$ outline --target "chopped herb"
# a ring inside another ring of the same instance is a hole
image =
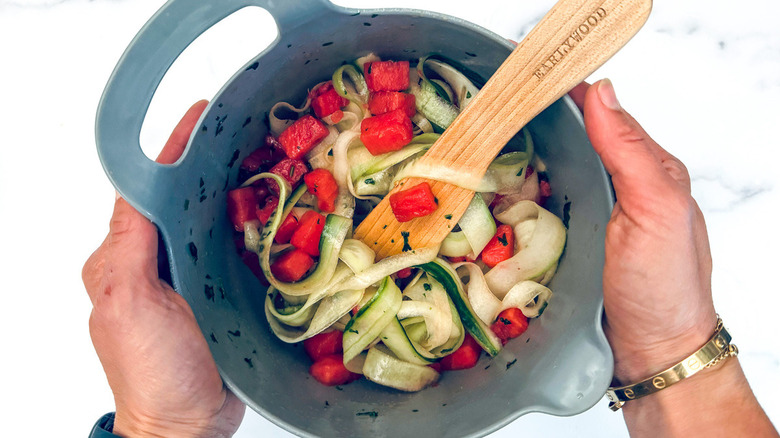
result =
[[[451,214],[445,214],[444,217],[445,219],[450,220],[452,219],[453,215]]]
[[[214,289],[213,285],[205,284],[204,290],[205,294],[207,300],[211,300],[213,303],[215,296]]]
[[[333,156],[333,150],[331,149],[329,150],[327,155],[329,156]]]
[[[564,225],[567,229],[569,228],[570,214],[571,205],[571,201],[569,201],[564,203],[563,210],[563,221]]]
[[[506,365],[506,369],[508,369],[517,362],[517,359],[516,359],[512,360],[513,361],[507,363]]]
[[[393,239],[392,238],[390,242],[393,243],[396,241]]]
[[[384,224],[386,225],[383,225],[382,229],[386,229],[388,225]]]
[[[470,92],[471,91],[467,91],[466,98],[471,98],[472,96]]]
[[[492,364],[493,363],[490,363],[483,369],[487,370]]]
[[[427,283],[423,283],[423,287],[426,291],[430,291],[432,289],[431,284]]]
[[[343,391],[343,387],[341,386],[335,386],[335,389],[339,391]]]
[[[507,233],[505,233],[498,237],[498,241],[503,245],[501,246],[508,246],[508,240],[506,234]]]
[[[355,415],[360,416],[367,416],[372,418],[376,418],[378,415],[379,414],[375,411],[369,411],[365,412],[359,412]]]
[[[434,201],[438,206],[439,202],[439,201],[437,197],[434,197]]]
[[[500,316],[499,321],[502,323],[506,325],[511,325],[512,323],[511,321],[505,318],[501,317]]]
[[[330,406],[328,401],[326,399],[325,404],[325,406],[326,408]]]
[[[413,409],[412,412],[416,412],[415,413],[420,411],[417,409]]]
[[[349,329],[348,331],[356,334],[359,334],[358,330],[353,329]]]
[[[364,180],[365,183],[370,185],[374,185],[375,184],[375,180],[372,178],[368,178]]]
[[[401,234],[404,240],[402,251],[408,251],[412,249],[408,242],[408,241],[410,234],[408,231],[402,231]]]
[[[293,178],[295,170],[295,166],[291,166],[289,172],[290,179],[291,178]]]

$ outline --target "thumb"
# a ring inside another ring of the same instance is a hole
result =
[[[135,277],[142,276],[154,279],[158,278],[157,265],[157,255],[158,247],[157,230],[154,224],[137,211],[126,201],[122,197],[117,197],[114,208],[107,239],[106,264],[116,268],[112,270],[114,274],[126,273]]]
[[[600,157],[613,182],[618,199],[635,196],[653,188],[679,182],[668,164],[678,161],[651,139],[645,131],[619,104],[611,81],[604,79],[589,88],[585,97],[584,116],[587,133],[595,150]]]

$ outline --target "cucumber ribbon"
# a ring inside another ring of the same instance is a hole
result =
[[[485,280],[491,291],[501,300],[516,284],[526,280],[532,280],[546,285],[552,277],[556,269],[564,248],[566,240],[566,230],[561,220],[556,216],[532,201],[521,201],[496,214],[496,219],[513,227],[516,245],[520,250],[511,258],[499,263],[485,274]]]

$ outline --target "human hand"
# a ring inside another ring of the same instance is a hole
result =
[[[714,333],[716,319],[711,290],[712,261],[703,215],[691,195],[691,182],[685,166],[651,139],[638,123],[619,106],[611,81],[603,80],[591,86],[583,83],[569,93],[583,112],[588,136],[611,176],[617,200],[606,230],[605,261],[603,279],[606,320],[604,327],[615,357],[615,375],[623,384],[636,382],[671,366],[700,348]]]
[[[82,273],[84,283],[93,305],[89,323],[91,337],[115,397],[116,409],[114,433],[126,437],[140,436],[181,437],[229,437],[236,431],[243,417],[245,405],[225,387],[204,338],[186,301],[158,276],[157,264],[158,240],[156,226],[135,210],[123,199],[117,197],[107,238],[85,263]],[[157,159],[159,163],[170,164],[177,160],[186,146],[188,139],[207,103],[201,100],[191,107],[177,126]]]

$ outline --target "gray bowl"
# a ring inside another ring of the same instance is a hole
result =
[[[310,85],[327,79],[342,62],[372,51],[387,59],[412,59],[428,53],[440,53],[488,78],[513,48],[506,40],[469,22],[429,12],[394,9],[346,10],[323,0],[276,1],[268,0],[171,0],[146,24],[121,58],[105,90],[97,115],[96,137],[100,159],[112,183],[123,197],[158,225],[167,247],[174,288],[189,301],[226,384],[249,406],[284,429],[303,436],[479,436],[490,432],[531,411],[570,416],[585,411],[601,399],[612,375],[612,355],[601,328],[604,233],[614,199],[608,177],[588,141],[579,112],[567,97],[557,101],[529,124],[539,155],[547,162],[554,195],[546,205],[569,225],[569,238],[558,272],[551,285],[555,294],[546,312],[494,359],[483,357],[474,369],[445,373],[437,386],[409,395],[362,380],[339,388],[324,387],[307,374],[310,362],[299,345],[282,344],[270,331],[263,312],[264,289],[235,253],[230,223],[226,215],[226,192],[237,185],[238,164],[257,146],[267,130],[264,120],[269,109],[277,100],[301,101]],[[139,131],[151,98],[166,70],[192,40],[224,17],[248,4],[264,7],[276,18],[281,36],[233,77],[211,101],[182,158],[174,165],[159,165],[146,158],[139,145]]]

